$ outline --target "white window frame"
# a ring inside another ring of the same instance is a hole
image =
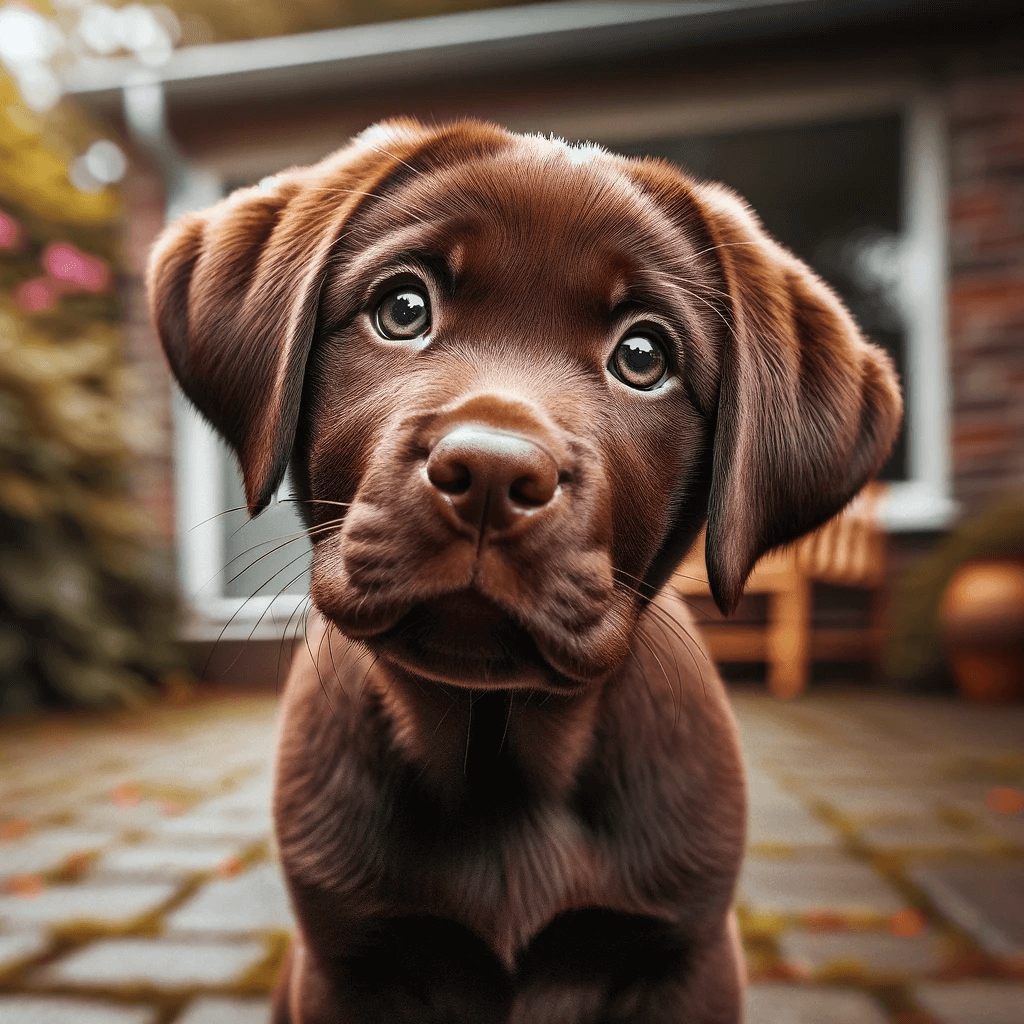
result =
[[[905,120],[902,197],[904,228],[905,304],[910,314],[906,328],[907,480],[891,483],[881,512],[884,525],[891,533],[941,529],[953,519],[958,509],[951,495],[947,304],[947,211],[948,177],[947,132],[941,98],[912,80],[829,86],[803,85],[780,90],[670,98],[661,104],[645,104],[640,115],[627,96],[614,107],[568,109],[561,107],[528,113],[508,111],[504,120],[510,127],[536,131],[539,125],[567,138],[594,138],[611,143],[828,120],[885,112],[900,113]],[[180,584],[191,609],[185,633],[191,639],[280,637],[306,599],[298,595],[260,596],[247,599],[228,597],[223,592],[224,543],[219,513],[223,511],[223,445],[176,389],[174,400],[176,522]],[[210,167],[198,172],[208,184],[212,180]],[[220,180],[228,176],[220,165]]]

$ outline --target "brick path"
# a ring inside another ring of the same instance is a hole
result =
[[[827,696],[783,705],[741,692],[736,698],[751,775],[750,849],[738,902],[751,971],[749,1024],[1024,1024],[1024,708],[982,709],[941,701]],[[266,1024],[269,992],[286,943],[291,918],[270,849],[268,761],[275,713],[273,700],[243,697],[84,719],[54,719],[0,730],[0,1024]]]

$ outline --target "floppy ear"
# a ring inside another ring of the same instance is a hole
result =
[[[414,121],[376,126],[315,167],[285,172],[254,188],[240,190],[206,212],[183,216],[158,238],[149,261],[147,284],[152,314],[173,372],[186,395],[236,451],[242,468],[249,511],[255,515],[265,507],[282,480],[294,442],[305,367],[316,325],[320,292],[338,237],[357,206],[403,163],[400,153],[408,154],[426,134]]]
[[[866,341],[840,300],[808,267],[769,237],[744,202],[720,185],[697,185],[694,198],[704,215],[728,293],[732,327],[723,356],[715,433],[706,550],[708,577],[715,600],[726,614],[734,609],[752,567],[765,552],[809,532],[841,510],[883,464],[896,437],[902,413],[900,392],[891,360],[882,350]]]

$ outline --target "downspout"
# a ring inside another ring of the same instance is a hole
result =
[[[168,222],[185,213],[212,205],[222,197],[223,191],[220,180],[213,174],[190,165],[178,147],[167,125],[165,97],[162,83],[153,76],[136,75],[122,87],[122,105],[130,137],[139,148],[153,159],[163,179],[166,199],[165,214]]]

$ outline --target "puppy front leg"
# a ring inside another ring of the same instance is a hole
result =
[[[280,1016],[273,1024],[477,1024],[506,1024],[511,998],[511,978],[502,964],[482,940],[458,923],[425,914],[351,924],[344,955],[331,955],[331,943],[317,942],[316,949],[328,951],[314,955],[311,948],[296,944],[292,951],[288,1004],[290,1016]]]
[[[712,941],[693,945],[663,921],[594,908],[562,915],[542,932],[527,951],[520,968],[520,982],[508,1024],[740,1024],[743,1018],[741,956],[736,940],[736,929],[729,923]]]

